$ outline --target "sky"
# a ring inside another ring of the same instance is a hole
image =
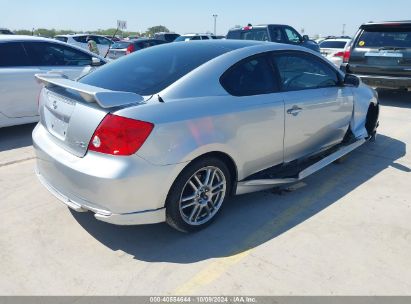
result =
[[[388,1],[374,0],[350,0],[336,1],[314,0],[214,0],[158,0],[154,1],[128,0],[114,1],[108,0],[0,0],[0,27],[5,27],[13,30],[39,28],[71,29],[75,31],[89,31],[116,27],[117,20],[127,20],[127,31],[144,31],[149,27],[157,25],[164,25],[171,30],[181,34],[188,33],[213,32],[214,26],[213,14],[217,14],[217,34],[226,34],[228,30],[236,25],[277,23],[290,25],[301,32],[304,28],[304,33],[313,36],[341,35],[344,23],[346,26],[346,34],[353,35],[362,23],[370,21],[395,20],[411,20],[411,0],[392,0]]]

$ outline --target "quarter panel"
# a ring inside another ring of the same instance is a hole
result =
[[[283,162],[284,110],[284,105],[281,93],[272,94],[248,97],[219,96],[166,102],[120,110],[115,114],[151,122],[155,124],[155,128],[143,146],[136,154],[141,157],[156,165],[166,165],[190,161],[197,157],[209,152],[217,151],[226,153],[233,159],[237,166],[239,180],[249,175],[266,168]]]

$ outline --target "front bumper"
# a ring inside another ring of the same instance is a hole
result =
[[[38,124],[33,132],[33,143],[37,158],[36,174],[41,182],[49,191],[70,208],[78,212],[87,211],[92,211],[98,220],[120,225],[132,225],[156,223],[165,221],[165,201],[169,190],[176,177],[186,164],[180,164],[165,166],[159,166],[153,165],[136,155],[126,157],[106,155],[89,151],[83,158],[76,157],[60,147],[52,136],[42,125]]]

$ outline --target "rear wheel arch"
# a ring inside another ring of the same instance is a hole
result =
[[[231,188],[229,192],[230,195],[234,194],[236,186],[238,174],[237,166],[233,158],[226,153],[219,151],[211,151],[213,152],[208,152],[196,157],[189,162],[187,164],[181,171],[177,176],[176,179],[193,163],[203,159],[210,158],[216,158],[224,162],[228,169],[229,169],[231,181]],[[168,197],[174,184],[174,181],[173,184],[169,189],[167,197]]]
[[[171,226],[182,232],[196,231],[205,227],[214,220],[226,198],[234,192],[237,173],[234,162],[229,155],[221,152],[209,152],[194,159],[187,164],[176,178],[169,190],[165,204],[166,212],[166,222]],[[199,209],[197,216],[193,220],[196,221],[198,216],[205,216],[203,210],[208,210],[208,214],[212,216],[202,223],[197,223],[186,222],[191,220]],[[209,181],[205,175],[197,175],[195,179],[192,177],[199,172],[203,172],[210,169],[220,173],[213,174]],[[194,188],[194,197],[192,193],[188,193],[186,188],[189,182]],[[184,214],[184,209],[188,207],[194,210],[187,209],[190,215],[188,219],[186,214]],[[217,185],[213,182],[219,174],[222,184],[217,181]],[[217,187],[221,187],[214,195],[212,194]],[[213,198],[222,201],[212,203]],[[181,204],[187,204],[184,208]],[[186,197],[182,200],[184,193]],[[217,195],[223,195],[219,198]]]

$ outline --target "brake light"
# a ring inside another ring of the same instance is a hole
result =
[[[345,52],[339,52],[333,55],[335,57],[344,57]]]
[[[134,44],[130,44],[127,48],[126,50],[126,54],[129,54],[135,51],[135,49]]]
[[[131,119],[110,114],[108,114],[99,125],[94,133],[88,146],[89,150],[106,154],[119,155],[131,155],[138,151],[144,143],[150,134],[154,126],[152,123]]]
[[[343,63],[348,63],[350,58],[351,53],[351,49],[349,46],[344,52],[343,59]]]
[[[254,27],[250,26],[245,26],[247,27],[243,27],[243,30],[250,30]]]

